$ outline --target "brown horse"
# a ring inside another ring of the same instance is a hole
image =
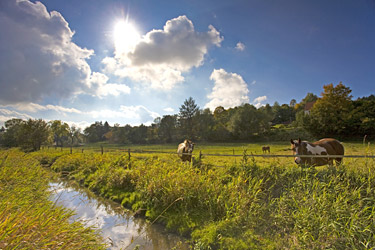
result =
[[[187,140],[187,138],[184,142],[179,144],[178,147],[177,151],[178,155],[184,163],[184,161],[188,161],[191,162],[192,154],[194,147],[195,144],[190,140]]]
[[[295,162],[300,165],[308,165],[319,166],[328,164],[332,166],[335,159],[336,165],[342,163],[343,157],[326,158],[310,157],[304,157],[299,155],[331,155],[344,156],[344,148],[342,144],[338,140],[330,138],[326,138],[320,140],[316,142],[311,143],[306,141],[301,141],[301,139],[295,140],[291,140],[291,147],[293,151],[294,155],[296,155]]]
[[[265,153],[267,152],[270,153],[270,146],[263,146],[262,148],[262,152]]]

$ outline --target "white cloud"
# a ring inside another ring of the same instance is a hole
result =
[[[40,2],[32,2],[28,0],[2,0],[0,11],[0,49],[1,53],[0,62],[0,104],[7,104],[27,102],[33,102],[37,103],[47,97],[59,99],[82,93],[87,93],[101,97],[108,95],[117,95],[121,93],[129,93],[130,89],[126,85],[112,84],[107,84],[108,79],[100,84],[93,84],[91,79],[96,77],[86,60],[94,54],[93,50],[80,47],[72,41],[74,33],[65,19],[59,12],[55,11],[48,12],[45,6]]]
[[[121,105],[119,110],[111,110],[107,109],[91,111],[86,114],[92,117],[92,118],[102,120],[115,118],[118,121],[122,120],[126,120],[126,123],[133,125],[142,124],[149,125],[153,122],[155,118],[160,117],[158,113],[151,111],[145,107],[141,105],[135,106],[125,106]]]
[[[134,50],[123,53],[116,52],[114,58],[108,57],[102,61],[105,66],[106,72],[122,77],[127,77],[135,81],[150,83],[152,88],[167,89],[173,88],[176,84],[184,81],[183,73],[188,71],[192,68],[201,66],[208,51],[209,47],[214,45],[219,46],[223,39],[215,28],[210,25],[208,32],[199,32],[195,31],[192,21],[185,16],[181,16],[167,21],[162,30],[153,30],[149,32],[134,46]]]
[[[166,108],[165,107],[164,111],[172,113],[173,111],[174,113],[174,109],[170,107]]]
[[[248,103],[249,99],[247,95],[249,91],[246,83],[241,76],[235,73],[229,73],[222,69],[215,69],[210,76],[210,80],[214,80],[214,86],[211,93],[207,96],[210,100],[205,106],[205,108],[209,108],[212,110],[219,106],[223,106],[224,108],[228,108],[238,106],[244,103]]]
[[[257,103],[262,102],[266,100],[267,100],[267,96],[261,96],[259,97],[258,97],[254,99],[254,103]]]
[[[155,118],[159,117],[161,116],[157,113],[149,110],[145,107],[141,105],[137,105],[139,106],[121,106],[120,109],[123,113],[125,117],[129,117],[138,120],[140,124],[141,123],[148,125],[152,123],[153,122]]]
[[[262,103],[267,100],[267,96],[258,96],[260,97],[255,98],[253,102],[254,106],[257,108],[258,108],[265,105],[265,104]]]
[[[0,124],[1,126],[7,121],[11,119],[17,118],[18,119],[29,120],[27,119],[32,119],[34,118],[28,115],[29,114],[19,113],[19,112],[6,109],[0,109]]]
[[[62,15],[57,11],[48,12],[46,8],[42,3],[38,2],[33,3],[27,0],[2,0],[0,11],[0,51],[2,51],[0,59],[0,103],[36,102],[48,96],[56,98],[61,98],[68,97],[72,94],[83,92],[87,89],[87,81],[91,73],[90,67],[86,61],[95,51],[80,47],[72,41],[74,33]]]
[[[244,51],[246,47],[242,42],[238,42],[235,48],[235,49],[240,51]]]
[[[95,95],[99,97],[100,98],[110,95],[117,96],[122,93],[126,94],[130,94],[131,90],[127,85],[121,84],[108,83],[109,78],[104,74],[98,72],[94,72],[90,77],[90,86],[94,91],[93,95]]]
[[[10,105],[0,105],[0,107],[8,107],[13,108],[17,110],[26,112],[35,113],[41,111],[53,110],[54,111],[65,114],[66,113],[75,113],[79,114],[83,113],[81,111],[74,108],[66,108],[61,106],[55,105],[51,105],[49,104],[44,106],[39,104],[31,103],[27,103],[21,102],[23,103],[19,103]]]

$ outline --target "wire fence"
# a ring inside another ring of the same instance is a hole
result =
[[[249,154],[244,150],[243,154],[235,154],[233,149],[233,154],[221,154],[213,153],[215,154],[205,153],[199,150],[199,153],[191,153],[193,154],[185,153],[181,153],[166,151],[153,150],[133,149],[127,148],[129,149],[119,148],[106,148],[102,146],[99,148],[74,148],[77,151],[81,151],[81,153],[88,151],[100,152],[102,154],[109,152],[120,152],[127,153],[131,158],[131,154],[158,154],[181,155],[188,155],[197,157],[200,159],[203,157],[250,157],[273,158],[292,158],[296,157],[307,158],[328,158],[332,159],[337,158],[360,158],[375,159],[375,157],[373,154],[359,155],[299,155],[287,154],[289,155],[283,154],[255,154],[251,153]],[[68,148],[59,147],[61,151],[68,149],[70,150],[70,153],[73,153],[73,149],[72,147]],[[57,147],[48,147],[48,149],[53,148],[57,151]]]

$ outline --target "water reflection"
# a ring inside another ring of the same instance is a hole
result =
[[[137,246],[141,249],[146,249],[161,250],[174,248],[179,249],[189,249],[188,245],[183,243],[181,238],[175,235],[167,233],[160,225],[151,225],[141,218],[135,218],[126,210],[118,204],[104,199],[95,195],[87,190],[83,190],[78,188],[74,188],[64,183],[51,183],[50,186],[52,193],[51,199],[58,204],[75,211],[76,215],[72,217],[72,220],[82,220],[87,226],[94,226],[101,230],[103,238],[107,241],[110,249],[133,249]]]

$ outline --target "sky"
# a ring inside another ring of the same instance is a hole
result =
[[[259,108],[268,103],[289,104],[293,98],[299,103],[309,92],[320,96],[324,85],[342,83],[352,90],[353,99],[375,94],[375,0],[230,0],[126,0],[43,0],[39,1],[21,0],[0,0],[0,127],[11,118],[31,119],[60,120],[83,129],[96,121],[107,121],[111,126],[115,124],[136,126],[141,124],[150,125],[155,118],[179,113],[179,109],[185,100],[192,97],[201,109],[209,108],[212,112],[218,106],[229,108],[249,103]]]

